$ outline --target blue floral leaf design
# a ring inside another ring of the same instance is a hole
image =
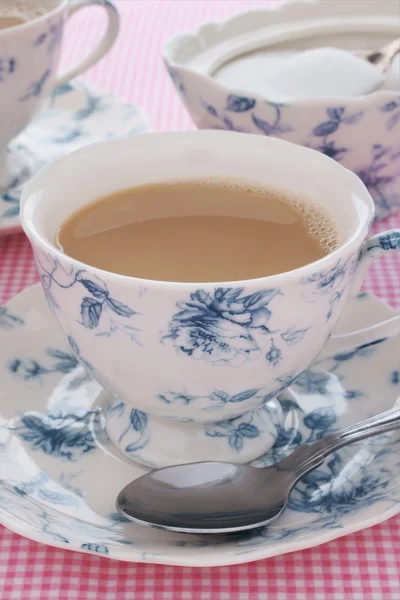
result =
[[[296,428],[292,428],[286,429],[282,427],[279,427],[278,434],[277,438],[274,445],[274,448],[278,448],[285,447],[288,445],[295,445],[297,446],[301,444],[302,440],[302,436],[300,432]]]
[[[10,313],[7,307],[0,306],[0,328],[9,330],[15,327],[24,325],[24,320],[19,317]]]
[[[62,494],[51,490],[44,489],[40,489],[38,493],[38,497],[47,502],[54,504],[68,506],[75,506],[80,502],[75,498],[69,495]]]
[[[391,384],[394,385],[400,385],[400,372],[399,370],[395,370],[391,373],[390,380]]]
[[[72,336],[68,336],[68,342],[71,348],[75,354],[79,356],[80,355],[80,351],[78,345]]]
[[[258,118],[253,114],[252,117],[253,122],[256,126],[259,129],[266,135],[271,135],[271,134],[273,130],[273,125],[265,120]]]
[[[330,107],[328,108],[327,109],[327,113],[331,120],[340,120],[345,110],[345,107]]]
[[[106,304],[110,307],[113,312],[120,316],[127,317],[129,317],[137,313],[124,304],[112,298],[108,297],[106,300]]]
[[[242,436],[246,438],[255,438],[259,436],[259,429],[255,426],[249,423],[242,423],[238,426],[237,430],[240,434]]]
[[[136,409],[132,409],[130,415],[130,419],[132,426],[133,427],[135,431],[142,432],[146,429],[148,421],[148,417],[145,413],[141,411]]]
[[[36,432],[44,432],[48,429],[43,425],[41,418],[35,415],[31,415],[27,414],[22,416],[21,421],[29,430],[26,434],[25,440],[29,441],[36,438]]]
[[[258,292],[256,292],[246,297],[243,299],[243,303],[246,309],[252,308],[250,309],[254,310],[261,307],[270,302],[274,297],[281,294],[280,290],[276,288],[273,288]]]
[[[76,358],[72,355],[58,349],[50,348],[46,350],[47,355],[60,361],[56,363],[52,369],[54,371],[67,374],[74,370],[78,366],[78,362]]]
[[[314,410],[304,417],[304,424],[310,429],[327,430],[335,424],[337,417],[333,408],[328,407],[325,407]]]
[[[227,402],[229,399],[229,394],[223,391],[219,390],[216,390],[210,394],[209,398],[213,401],[218,401]]]
[[[302,340],[309,329],[310,328],[301,329],[297,330],[293,327],[288,329],[288,330],[281,334],[281,336],[284,341],[290,345],[294,345],[298,343]]]
[[[336,120],[330,120],[320,124],[316,127],[313,130],[313,134],[318,137],[324,137],[330,135],[335,132],[338,128],[340,123]]]
[[[1,217],[4,218],[9,218],[20,215],[19,214],[19,205],[15,205],[8,208],[2,213]]]
[[[81,307],[81,314],[83,325],[87,328],[92,329],[98,326],[99,321],[102,311],[102,303],[98,302],[94,298],[85,297],[82,302]]]
[[[227,130],[234,130],[234,125],[232,121],[227,117],[225,116],[223,120],[223,122]]]
[[[381,234],[378,238],[378,242],[381,248],[385,250],[395,250],[400,249],[400,231],[393,231],[386,234]]]
[[[299,411],[299,407],[298,404],[294,401],[290,399],[281,398],[280,397],[279,402],[284,413],[285,412],[289,412],[293,410]]]
[[[241,294],[244,290],[244,288],[217,288],[215,291],[215,299],[219,301],[225,300],[228,302],[234,302]],[[199,291],[195,293],[200,295],[198,297],[204,301],[211,299],[210,295],[203,290],[199,290]]]
[[[380,110],[383,112],[391,112],[400,106],[400,104],[397,103],[397,101],[391,101],[380,107]]]
[[[105,545],[101,545],[93,543],[84,543],[82,544],[81,545],[81,549],[87,550],[91,552],[94,552],[102,554],[109,554],[109,550],[107,546]]]
[[[256,100],[252,98],[245,97],[232,94],[229,94],[227,101],[227,105],[226,110],[240,113],[242,112],[246,112],[254,108],[256,104]]]
[[[387,122],[386,126],[389,131],[391,131],[399,122],[400,124],[400,109],[399,111],[393,114]]]
[[[255,396],[259,390],[257,389],[251,389],[237,394],[230,397],[229,402],[233,403],[240,402],[246,400]]]
[[[323,471],[319,469],[307,473],[301,480],[308,485],[313,485],[319,487],[331,481],[331,474]]]
[[[216,429],[207,429],[206,435],[210,437],[226,437],[226,434],[221,431],[219,431]]]
[[[204,106],[209,114],[215,117],[218,117],[218,113],[216,109],[211,105],[207,104],[204,105]]]
[[[61,85],[56,88],[52,94],[52,96],[60,96],[72,92],[74,88],[71,83],[66,83],[62,85]]]
[[[97,97],[87,93],[87,102],[86,107],[82,108],[74,113],[74,119],[79,121],[89,119],[95,111],[99,109],[102,101],[101,97]]]
[[[106,290],[97,284],[87,279],[79,279],[79,281],[94,297],[99,299],[103,299],[108,295]]]
[[[229,446],[238,451],[242,449],[244,441],[242,436],[236,432],[229,436],[228,440]]]
[[[342,121],[342,123],[351,124],[356,124],[360,122],[363,116],[364,112],[365,111],[359,111],[361,112],[355,113],[353,114],[343,118]]]

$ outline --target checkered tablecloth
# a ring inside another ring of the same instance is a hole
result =
[[[47,547],[20,537],[0,526],[0,600],[216,600],[400,600],[400,515],[380,525],[312,549],[241,566],[199,569],[129,564]],[[193,29],[206,20],[218,20],[236,11],[267,5],[266,1],[218,0],[121,0],[117,3],[122,19],[122,30],[117,44],[107,57],[84,76],[85,80],[145,108],[151,118],[154,129],[186,129],[194,127],[175,93],[161,62],[160,55],[165,40],[179,31]],[[21,233],[0,239],[0,304],[38,279],[28,242]],[[101,10],[93,8],[80,13],[71,22],[66,33],[63,63],[72,63],[87,52],[101,32],[104,22]],[[400,308],[400,256],[389,256],[373,266],[366,281],[366,288]],[[379,230],[391,227],[400,227],[400,214],[379,225]]]

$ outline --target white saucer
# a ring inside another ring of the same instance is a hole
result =
[[[101,402],[101,387],[85,375],[51,319],[40,286],[35,286],[26,290],[0,310],[2,341],[0,348],[0,522],[17,533],[49,545],[91,553],[101,553],[115,559],[189,566],[217,566],[251,561],[317,545],[378,523],[400,512],[400,436],[388,434],[342,450],[328,459],[326,465],[305,477],[292,493],[290,507],[272,527],[227,537],[174,534],[125,522],[116,513],[114,505],[117,492],[131,480],[143,473],[144,469],[118,456],[104,434],[101,414],[95,409]],[[395,403],[400,393],[400,338],[395,338],[343,353],[303,374],[292,388],[298,404],[288,399],[281,400],[287,416],[276,445],[258,464],[269,464],[280,459],[298,445],[325,435],[330,431],[387,409]],[[342,322],[356,315],[358,326],[386,317],[389,309],[376,298],[363,294],[352,301]]]
[[[74,81],[56,89],[48,104],[23,133],[8,146],[9,159],[13,166],[13,181],[7,190],[0,193],[0,235],[14,232],[20,228],[19,217],[19,201],[21,192],[26,182],[41,168],[46,164],[87,144],[114,137],[120,137],[149,130],[148,118],[134,105],[125,103],[108,93],[94,88],[80,81]]]

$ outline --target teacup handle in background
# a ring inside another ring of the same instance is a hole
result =
[[[318,361],[331,357],[340,352],[344,352],[354,349],[363,345],[372,343],[383,338],[400,336],[400,313],[396,315],[362,330],[348,332],[338,335],[332,335],[322,352],[318,357]],[[352,288],[350,295],[356,295],[360,290],[362,283],[369,268],[373,261],[380,257],[387,252],[400,252],[400,229],[394,229],[376,235],[364,242],[361,249]],[[393,314],[392,310],[388,308],[388,312]],[[398,275],[400,283],[400,272]]]
[[[107,0],[75,0],[69,8],[68,19],[78,11],[89,6],[94,5],[102,7],[106,10],[108,18],[108,23],[106,32],[94,50],[84,59],[77,65],[69,69],[60,75],[55,79],[54,86],[57,87],[66,83],[73,78],[88,69],[103,57],[113,45],[117,37],[119,29],[119,16],[117,11],[113,4]]]

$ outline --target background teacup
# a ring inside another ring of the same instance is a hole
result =
[[[320,153],[276,139],[229,132],[204,131],[180,133],[154,133],[97,144],[75,152],[43,169],[26,187],[22,196],[22,224],[33,245],[44,291],[52,312],[74,352],[86,369],[112,394],[105,410],[107,436],[128,456],[146,465],[157,466],[212,459],[246,462],[264,453],[276,440],[282,413],[277,397],[318,356],[331,335],[348,294],[356,292],[369,261],[387,250],[400,250],[400,231],[387,232],[365,241],[373,216],[373,202],[364,185],[355,175]],[[335,251],[316,262],[290,272],[253,280],[215,283],[169,283],[127,277],[93,268],[63,254],[54,244],[56,232],[69,215],[92,200],[121,189],[147,182],[196,179],[212,177],[242,178],[258,185],[279,187],[308,196],[331,211],[340,229],[341,244]]]
[[[119,20],[115,7],[107,0],[79,0],[72,2],[61,0],[32,0],[19,4],[13,0],[0,0],[0,17],[14,16],[26,19],[24,23],[0,30],[0,189],[6,187],[13,175],[13,166],[10,162],[11,158],[7,156],[6,147],[9,141],[21,132],[40,109],[45,98],[56,88],[87,69],[99,60],[112,46],[118,34]],[[93,51],[77,65],[60,75],[57,72],[64,26],[68,18],[79,10],[91,5],[101,6],[106,10],[108,18],[108,26],[104,37]]]

